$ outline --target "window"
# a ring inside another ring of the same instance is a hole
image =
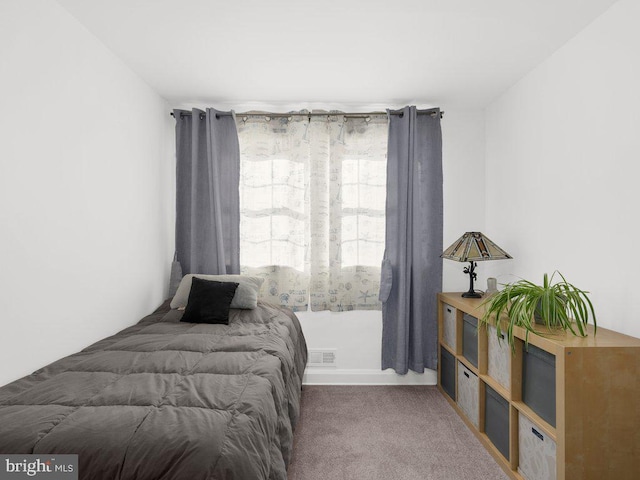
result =
[[[384,247],[385,223],[387,124],[386,116],[373,116],[365,118],[347,118],[338,114],[318,116],[294,115],[288,117],[238,117],[237,122],[241,153],[240,205],[241,223],[240,259],[243,273],[262,276],[266,279],[265,294],[270,301],[288,306],[295,310],[306,310],[310,302],[312,310],[327,310],[380,309],[378,298],[380,268]]]

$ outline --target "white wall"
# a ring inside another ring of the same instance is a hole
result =
[[[469,111],[446,110],[442,125],[443,131],[444,212],[443,248],[447,248],[464,233],[468,231],[482,231],[500,246],[502,240],[485,229],[485,123],[484,112],[479,110]],[[469,287],[469,277],[461,271],[469,264],[443,260],[443,291],[467,291]],[[476,271],[478,278],[475,287],[481,290],[486,289],[486,268],[484,263],[478,265]]]
[[[423,376],[411,373],[404,376],[396,375],[392,370],[380,371],[382,323],[381,312],[356,311],[343,313],[321,312],[298,312],[309,348],[336,348],[338,367],[307,367],[305,383],[379,383],[396,384],[419,383],[436,384],[436,373],[429,370]],[[444,223],[444,247],[448,246],[467,230],[484,230],[484,201],[485,197],[484,180],[485,165],[484,160],[485,146],[484,115],[483,111],[457,111],[445,108],[443,123]],[[468,277],[462,273],[463,264],[444,260],[443,286],[446,291],[464,291],[468,289]],[[484,289],[486,278],[480,265],[478,288]]]
[[[635,242],[640,236],[638,185],[640,142],[640,1],[621,0],[493,103],[487,110],[486,194],[486,230],[497,237],[496,241],[516,258],[511,263],[492,262],[491,266],[502,280],[511,281],[510,273],[541,282],[543,272],[561,271],[569,281],[592,292],[599,325],[640,337],[638,278]]]
[[[173,246],[173,214],[174,164],[164,138],[172,134],[165,102],[54,1],[4,0],[0,4],[0,248],[2,263],[0,271],[0,384],[11,381],[137,321],[158,305],[164,298]]]

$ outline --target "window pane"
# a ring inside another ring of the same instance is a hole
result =
[[[241,207],[241,238],[240,247],[241,265],[251,267],[274,266],[291,267],[300,271],[304,270],[306,214],[305,197],[305,178],[308,161],[308,149],[301,141],[301,125],[278,121],[266,122],[263,118],[247,122],[238,122],[238,130],[241,149],[241,178],[240,185]]]
[[[370,148],[365,155],[358,152],[351,152],[351,156],[342,160],[341,209],[341,240],[342,244],[341,261],[342,267],[359,266],[369,266],[380,267],[384,250],[386,187],[386,144],[372,142],[379,147],[372,152]],[[372,139],[381,132],[372,131]],[[356,143],[362,147],[359,137]]]

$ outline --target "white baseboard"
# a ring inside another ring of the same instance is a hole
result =
[[[399,375],[390,369],[385,370],[361,369],[341,369],[317,367],[310,367],[305,370],[303,381],[304,385],[437,385],[437,372],[432,370],[427,370],[422,374],[418,374],[414,372],[410,371],[405,375]]]

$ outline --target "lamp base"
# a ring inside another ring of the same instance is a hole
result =
[[[482,294],[472,291],[467,291],[469,292],[462,293],[462,295],[461,296],[465,298],[482,298]]]
[[[470,261],[470,266],[463,269],[464,273],[469,275],[469,280],[470,282],[468,291],[462,294],[462,297],[467,298],[481,298],[482,294],[475,292],[474,285],[474,281],[477,277],[477,274],[475,273],[476,261]]]

